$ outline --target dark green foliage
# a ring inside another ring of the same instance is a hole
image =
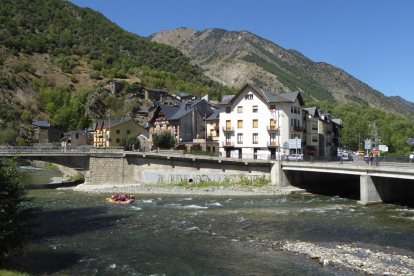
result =
[[[38,209],[31,204],[31,199],[26,197],[26,185],[19,182],[18,175],[18,161],[14,158],[0,158],[0,244],[0,259],[4,260],[5,257],[21,253],[24,245],[24,238],[30,230],[31,226],[27,221],[34,216],[34,211]]]
[[[25,71],[31,73],[35,73],[35,68],[30,63],[26,62],[23,62],[15,64],[12,67],[13,71],[16,73],[24,72]]]
[[[156,148],[167,149],[173,148],[175,146],[175,142],[173,134],[166,132],[164,132],[160,134],[154,134],[152,137],[153,144]]]
[[[1,119],[8,122],[11,121],[12,121],[19,117],[19,112],[17,108],[13,105],[6,103],[0,103],[0,119]]]
[[[123,149],[126,150],[132,150],[132,145],[134,145],[134,149],[137,150],[140,148],[140,142],[138,138],[137,139],[138,134],[131,134],[126,137],[121,139],[120,143],[119,145],[125,148]]]
[[[126,31],[122,29],[99,13],[88,8],[80,8],[68,1],[54,0],[3,0],[0,9],[0,44],[25,54],[36,53],[47,53],[56,56],[78,55],[89,59],[94,70],[99,71],[103,69],[118,68],[118,77],[122,77],[130,68],[147,65],[154,69],[167,71],[175,73],[179,78],[200,81],[204,80],[200,71],[190,64],[189,59],[178,50],[172,47],[152,42]],[[72,68],[72,63],[68,60],[59,60],[59,65],[63,70],[69,72]]]
[[[367,138],[371,140],[375,122],[381,141],[380,145],[387,145],[389,149],[389,154],[399,156],[407,156],[414,150],[413,146],[408,145],[407,138],[414,138],[414,121],[394,114],[372,108],[365,105],[357,105],[348,103],[341,105],[324,102],[309,102],[305,104],[309,107],[314,106],[326,113],[330,113],[333,118],[340,118],[343,122],[342,143],[349,149],[353,150],[364,149],[364,142]],[[357,144],[361,142],[360,146]]]

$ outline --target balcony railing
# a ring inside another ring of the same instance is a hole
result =
[[[223,132],[234,132],[234,127],[222,127]]]
[[[267,129],[267,131],[272,132],[278,131],[278,130],[277,126],[269,126],[268,124]]]
[[[291,129],[291,131],[303,131],[303,127],[297,126],[292,126]]]
[[[223,142],[222,141],[222,146],[225,147],[234,147],[234,142],[230,141],[225,142],[227,141]]]
[[[267,145],[267,147],[278,147],[277,142],[269,142],[268,140]]]

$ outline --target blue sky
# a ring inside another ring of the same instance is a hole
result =
[[[185,27],[201,31],[211,28],[220,28],[232,31],[248,31],[273,42],[286,49],[294,49],[316,62],[325,62],[342,69],[351,75],[387,96],[400,96],[414,103],[414,71],[412,67],[414,63],[414,1],[410,0],[387,1],[383,0],[282,0],[258,0],[254,1],[238,0],[211,0],[207,1],[187,0],[166,1],[162,0],[120,0],[116,1],[102,0],[69,0],[80,7],[87,7],[100,12],[125,30],[145,37],[161,31]]]

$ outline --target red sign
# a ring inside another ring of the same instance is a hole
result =
[[[374,152],[375,155],[378,155],[379,154],[379,150],[377,149],[375,149]]]

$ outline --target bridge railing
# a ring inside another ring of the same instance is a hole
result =
[[[17,153],[15,154],[22,153],[83,153],[91,151],[89,146],[70,146],[66,147],[56,146],[44,146],[40,147],[26,146],[9,146],[7,147],[0,147],[0,153]]]

